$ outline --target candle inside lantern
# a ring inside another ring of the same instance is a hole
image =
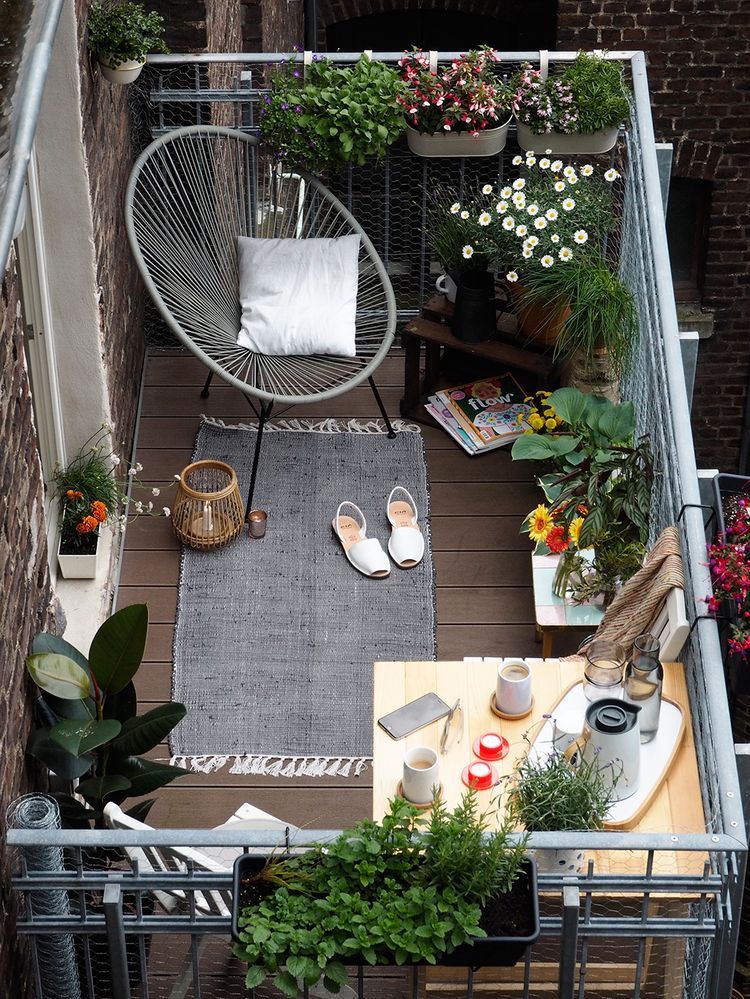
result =
[[[202,520],[202,531],[204,535],[209,535],[213,533],[214,528],[211,504],[208,502],[204,502]]]

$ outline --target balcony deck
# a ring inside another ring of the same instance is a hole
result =
[[[513,463],[506,448],[471,459],[442,430],[424,427],[432,505],[431,524],[437,582],[438,658],[449,660],[474,655],[540,655],[535,636],[528,538],[518,533],[521,519],[539,499],[529,465]],[[157,827],[213,826],[223,821],[245,800],[297,824],[339,828],[371,813],[371,775],[368,768],[359,778],[278,778],[232,775],[225,770],[211,775],[193,774],[162,790],[150,818]],[[143,481],[168,482],[190,459],[202,412],[231,422],[248,421],[249,406],[239,391],[215,381],[209,400],[199,398],[206,371],[199,361],[185,354],[158,351],[147,358],[136,458],[144,465]],[[172,650],[179,570],[179,546],[165,518],[140,517],[127,530],[117,606],[143,601],[149,604],[151,622],[145,662],[137,678],[139,699],[144,710],[170,697]],[[299,417],[378,417],[370,387],[363,386],[324,404],[296,408],[292,415]],[[395,348],[376,376],[389,414],[397,416],[403,376],[402,355]],[[161,758],[169,756],[166,744],[152,755]],[[555,652],[571,651],[558,639]],[[221,663],[216,664],[217,683],[221,683]]]

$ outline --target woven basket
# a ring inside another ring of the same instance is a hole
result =
[[[202,460],[188,465],[181,473],[172,514],[172,522],[175,533],[182,543],[199,550],[211,550],[226,545],[240,534],[244,521],[244,510],[236,473],[228,464],[214,460]]]

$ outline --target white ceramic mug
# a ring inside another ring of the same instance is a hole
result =
[[[457,290],[457,284],[449,274],[445,273],[440,275],[436,280],[435,286],[438,291],[445,295],[449,302],[455,303]]]
[[[508,658],[501,661],[498,667],[496,694],[496,705],[499,711],[509,715],[523,715],[530,709],[532,700],[531,669],[523,659],[512,659]]]
[[[439,774],[438,755],[435,750],[422,746],[418,746],[410,749],[405,753],[402,782],[403,794],[405,798],[415,804],[428,804],[433,801],[433,788],[439,787]]]

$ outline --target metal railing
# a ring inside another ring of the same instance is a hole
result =
[[[586,874],[569,878],[541,875],[542,935],[515,972],[503,972],[503,994],[534,997],[545,992],[582,999],[607,995],[691,999],[729,999],[742,885],[739,878],[747,845],[716,624],[705,616],[703,599],[711,590],[705,554],[704,512],[699,495],[671,280],[643,53],[609,53],[627,62],[634,94],[631,119],[613,155],[624,180],[622,226],[609,249],[634,294],[641,322],[641,343],[623,392],[636,403],[641,432],[650,434],[658,471],[654,495],[653,534],[671,522],[680,525],[686,576],[686,604],[692,628],[684,653],[705,817],[705,830],[533,834],[531,846],[584,849],[589,857]],[[251,833],[226,830],[157,830],[146,832],[9,832],[9,843],[17,848],[48,843],[66,848],[66,871],[39,874],[22,867],[14,883],[27,899],[26,915],[17,926],[23,935],[74,934],[79,945],[82,994],[98,999],[107,996],[243,996],[241,965],[232,958],[227,940],[229,916],[201,911],[202,892],[230,893],[229,854],[224,872],[206,871],[189,862],[178,869],[153,869],[138,860],[137,848],[202,847],[211,852],[284,845],[284,837],[271,831]],[[403,316],[413,314],[435,274],[421,223],[427,190],[436,179],[465,186],[508,175],[511,152],[487,160],[426,161],[395,146],[381,164],[347,170],[327,180],[363,224],[390,271]],[[267,67],[284,59],[303,61],[302,53],[153,57],[133,106],[142,141],[179,125],[219,119],[254,130]],[[66,889],[72,901],[70,918],[44,921],[34,914],[28,898],[53,887]],[[426,989],[462,995],[491,985],[493,975],[488,970],[462,980],[441,978],[439,971],[424,973]],[[106,993],[97,974],[108,939],[120,971],[120,992]],[[294,835],[297,847],[336,833],[306,829]],[[366,976],[357,982],[365,994],[379,995],[383,980]],[[535,53],[508,53],[502,56],[509,69]],[[160,893],[169,892],[178,905],[153,906]],[[576,53],[552,53],[551,63],[572,59]],[[353,62],[358,54],[333,55],[338,62]],[[374,55],[395,62],[399,53]]]

